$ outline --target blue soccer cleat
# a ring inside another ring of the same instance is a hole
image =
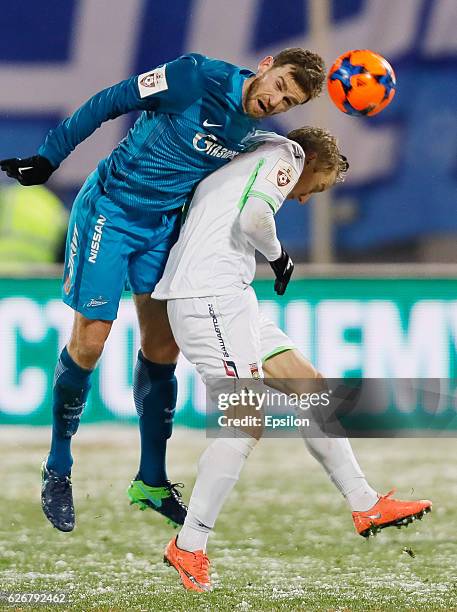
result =
[[[46,466],[46,459],[42,464],[41,473],[42,477],[41,500],[42,508],[45,515],[54,527],[64,532],[69,532],[73,530],[75,525],[75,517],[73,500],[71,479],[70,475],[66,476],[61,476]]]

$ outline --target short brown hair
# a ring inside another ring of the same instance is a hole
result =
[[[283,66],[288,64],[292,65],[292,76],[296,83],[308,97],[307,101],[316,97],[321,93],[325,79],[326,73],[325,64],[321,56],[311,51],[300,48],[286,48],[275,56],[273,66],[276,67]]]
[[[287,138],[296,142],[301,146],[305,153],[305,155],[313,152],[317,154],[316,170],[321,171],[330,171],[337,170],[336,182],[343,182],[346,174],[349,168],[349,164],[346,157],[340,152],[336,138],[329,132],[323,128],[305,126],[288,133]]]

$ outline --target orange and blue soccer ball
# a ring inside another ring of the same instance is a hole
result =
[[[385,58],[380,55],[369,50],[351,50],[339,56],[330,69],[327,80],[329,94],[333,102],[342,112],[354,116],[372,116],[377,114],[389,104],[394,96],[396,85],[396,78],[393,68]]]

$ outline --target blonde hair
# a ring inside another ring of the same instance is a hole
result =
[[[287,138],[296,142],[300,145],[306,154],[313,153],[317,154],[316,166],[316,170],[323,171],[331,171],[336,170],[336,182],[343,182],[346,174],[349,168],[349,164],[346,157],[340,152],[336,138],[328,131],[324,129],[316,127],[304,126],[288,133]]]

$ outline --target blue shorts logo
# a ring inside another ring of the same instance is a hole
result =
[[[64,282],[64,290],[67,295],[69,294],[71,287],[74,270],[75,265],[74,262],[77,252],[79,244],[79,240],[77,228],[75,224],[74,228],[72,238],[70,245],[70,250],[68,262],[68,273]]]
[[[104,300],[102,296],[97,297],[99,298],[92,298],[85,306],[86,308],[102,306],[108,303],[108,300]]]
[[[95,263],[98,255],[99,250],[102,237],[103,227],[106,221],[106,217],[100,215],[95,226],[90,249],[90,254],[88,260],[91,263]]]

